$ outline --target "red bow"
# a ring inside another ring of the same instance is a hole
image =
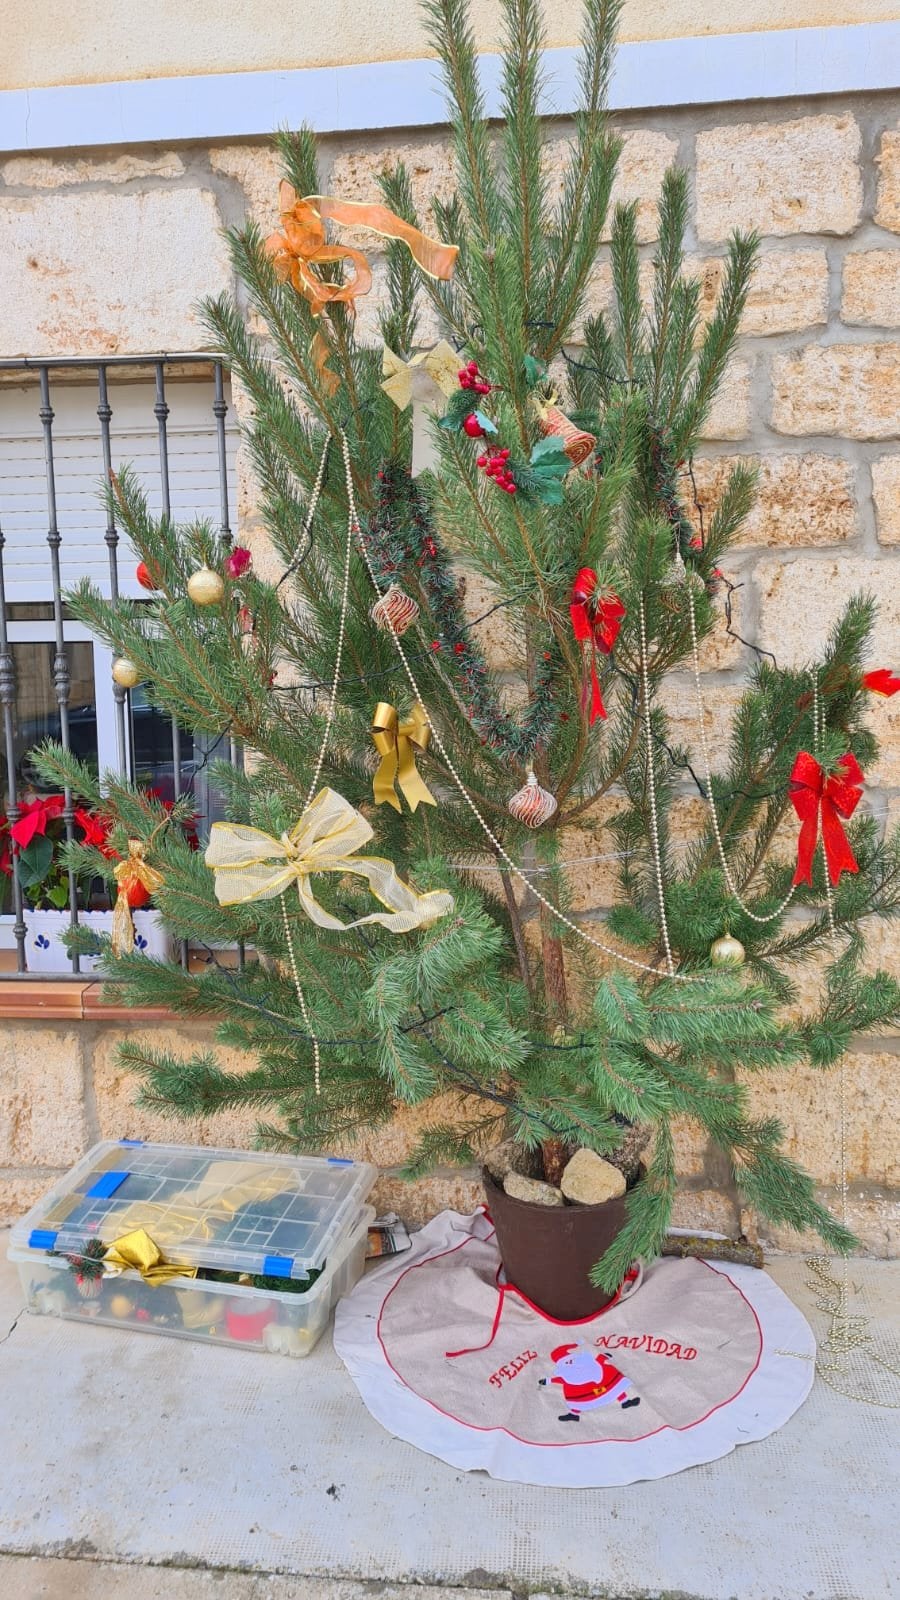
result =
[[[609,655],[614,646],[626,611],[622,602],[615,593],[595,595],[599,581],[597,574],[593,569],[585,567],[580,569],[573,584],[570,613],[574,635],[577,641],[590,643],[590,674],[586,670],[582,698],[582,711],[586,710],[590,699],[590,726],[600,717],[606,718],[596,667],[596,651]]]
[[[891,697],[900,690],[900,676],[895,675],[891,669],[884,668],[871,671],[864,674],[862,680],[863,687],[871,692],[887,697]]]
[[[833,775],[827,777],[817,760],[806,751],[800,751],[795,759],[790,778],[790,798],[802,826],[798,841],[798,862],[792,883],[812,883],[812,864],[818,833],[820,810],[823,848],[832,886],[837,884],[843,871],[858,872],[858,865],[840,819],[851,817],[862,795],[863,774],[854,755],[848,752],[839,761]]]

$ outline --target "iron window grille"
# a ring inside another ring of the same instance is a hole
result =
[[[4,802],[8,824],[16,823],[27,780],[24,764],[30,726],[23,710],[37,668],[44,674],[49,702],[41,731],[58,737],[64,748],[84,755],[96,728],[97,766],[134,779],[143,764],[159,765],[162,727],[167,748],[164,768],[171,767],[171,798],[192,789],[201,823],[207,821],[216,799],[208,781],[208,757],[221,754],[240,766],[243,753],[224,731],[219,740],[205,740],[149,708],[140,690],[126,691],[111,679],[111,654],[68,615],[63,598],[66,586],[88,569],[109,597],[142,593],[124,559],[133,559],[100,490],[116,467],[134,460],[153,510],[181,521],[204,515],[217,526],[223,551],[232,544],[229,514],[236,435],[223,363],[200,351],[133,356],[0,359],[0,404],[7,424],[0,432],[0,706],[6,775]],[[0,915],[0,945],[15,950],[15,970],[0,971],[0,977],[42,977],[27,971],[25,897],[15,869],[18,849],[11,838],[12,868],[10,880],[11,913]],[[67,840],[75,839],[75,796],[66,788],[62,816]],[[61,436],[58,412],[68,410],[77,391],[80,425]],[[75,874],[69,872],[68,924],[78,926],[79,910]],[[81,975],[78,954],[69,956],[72,977]],[[73,681],[80,686],[80,706],[72,706]],[[187,963],[189,949],[182,943],[181,961]],[[47,533],[35,531],[40,516]]]

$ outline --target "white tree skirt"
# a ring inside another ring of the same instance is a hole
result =
[[[369,1411],[390,1433],[459,1468],[484,1471],[502,1480],[565,1487],[598,1487],[658,1478],[725,1456],[739,1444],[760,1440],[781,1427],[804,1402],[814,1379],[815,1342],[807,1321],[767,1274],[752,1268],[670,1258],[656,1262],[610,1306],[592,1318],[569,1324],[556,1322],[504,1284],[492,1226],[482,1212],[469,1217],[446,1211],[417,1234],[411,1251],[375,1269],[338,1306],[333,1340]]]

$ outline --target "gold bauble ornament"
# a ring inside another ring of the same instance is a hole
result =
[[[193,573],[187,581],[187,592],[191,600],[199,606],[210,606],[220,604],[225,592],[225,583],[220,574],[205,565]]]
[[[113,679],[123,689],[131,689],[137,686],[141,680],[141,674],[136,664],[130,659],[126,657],[119,657],[114,660],[111,671]]]
[[[133,1303],[128,1296],[122,1293],[116,1293],[109,1299],[109,1310],[112,1315],[121,1319],[125,1319],[131,1315],[134,1308]]]
[[[710,960],[714,966],[737,966],[743,964],[746,954],[745,949],[741,942],[728,933],[715,940],[710,949]]]

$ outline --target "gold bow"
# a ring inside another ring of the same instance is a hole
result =
[[[152,894],[160,888],[164,881],[163,875],[144,860],[145,843],[138,839],[128,839],[128,857],[118,863],[114,870],[118,891],[112,922],[112,950],[117,955],[132,953],[134,946],[134,927],[128,895],[138,884]]]
[[[104,1276],[116,1276],[127,1270],[136,1270],[148,1285],[158,1286],[179,1277],[194,1278],[198,1268],[176,1264],[166,1263],[159,1248],[144,1229],[140,1228],[122,1236],[109,1245],[103,1257]]]
[[[417,700],[412,707],[408,719],[400,723],[395,707],[383,701],[377,705],[372,719],[371,732],[375,747],[382,759],[373,781],[373,791],[376,804],[388,803],[399,812],[403,809],[394,787],[397,781],[412,811],[421,803],[436,805],[436,801],[416,768],[415,759],[416,751],[425,752],[430,741],[430,726],[423,706]]]
[[[264,243],[278,277],[289,282],[306,299],[314,316],[319,317],[328,305],[339,303],[351,305],[355,298],[370,291],[372,272],[364,252],[357,249],[327,243],[325,220],[369,228],[379,235],[404,242],[421,269],[433,279],[450,279],[459,249],[431,238],[381,204],[339,201],[327,196],[310,195],[300,198],[288,180],[282,180],[279,190],[279,205],[283,232],[273,232]],[[352,264],[355,275],[345,283],[324,280],[316,270],[317,266],[345,260]]]
[[[342,931],[375,922],[395,933],[407,932],[428,924],[452,910],[453,898],[447,891],[433,891],[420,895],[399,878],[392,863],[382,858],[360,856],[355,853],[374,836],[370,824],[347,800],[328,787],[322,789],[293,828],[277,838],[249,825],[226,822],[212,824],[205,860],[215,873],[215,895],[222,906],[281,896],[295,881],[303,910],[317,926]],[[360,875],[367,880],[374,896],[388,909],[344,923],[323,908],[311,892],[310,877],[321,872]]]
[[[421,351],[406,362],[385,344],[383,351],[383,381],[380,386],[402,412],[408,407],[414,395],[414,380],[418,371],[422,371],[446,398],[459,388],[458,374],[460,359],[458,354],[446,340],[442,340],[429,351]]]

